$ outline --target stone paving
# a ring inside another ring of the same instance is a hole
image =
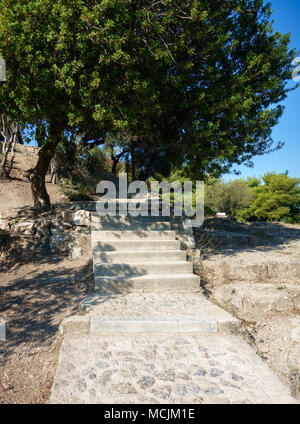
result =
[[[240,336],[232,334],[238,332],[240,322],[229,314],[207,300],[200,291],[200,280],[196,285],[191,285],[187,276],[195,278],[192,263],[183,260],[185,256],[176,242],[176,238],[182,240],[180,233],[175,231],[170,222],[155,222],[155,218],[145,222],[123,219],[116,223],[93,217],[92,244],[96,293],[84,301],[82,307],[88,310],[83,314],[68,318],[60,325],[64,335],[58,367],[51,393],[50,403],[98,403],[115,404],[150,403],[154,404],[215,403],[296,403],[289,390],[246,342]],[[180,291],[174,292],[174,282],[179,282]],[[103,291],[113,291],[115,295],[103,296]]]
[[[296,403],[295,399],[291,397],[288,389],[268,366],[257,356],[252,348],[238,336],[216,334],[166,334],[113,335],[74,337],[65,337],[61,351],[60,360],[50,402],[67,404],[74,403],[106,403],[110,404],[131,403],[155,404],[164,403],[225,404]]]

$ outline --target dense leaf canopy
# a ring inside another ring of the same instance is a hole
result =
[[[80,134],[85,134],[87,140],[97,139],[101,143],[108,132],[124,132],[145,141],[140,145],[151,142],[151,151],[167,151],[167,159],[173,167],[181,167],[189,176],[200,177],[206,172],[218,174],[229,170],[234,163],[249,162],[254,155],[266,153],[272,148],[271,131],[284,110],[279,104],[286,96],[285,85],[291,74],[291,63],[294,53],[288,49],[289,36],[273,33],[269,7],[260,0],[64,0],[0,0],[0,53],[7,61],[7,81],[0,89],[1,108],[20,122],[32,124],[59,124]],[[147,155],[149,149],[140,147],[139,153]]]

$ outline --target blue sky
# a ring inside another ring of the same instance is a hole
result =
[[[254,164],[254,168],[248,168],[244,166],[237,166],[233,168],[241,172],[240,178],[254,175],[260,176],[269,171],[284,172],[288,170],[289,176],[300,178],[300,87],[289,93],[283,104],[285,106],[285,110],[277,126],[273,128],[272,137],[275,143],[279,141],[285,142],[285,146],[277,152],[262,156],[257,157],[253,159]],[[290,48],[294,48],[300,52],[300,0],[269,0],[272,5],[274,22],[273,26],[276,31],[283,33],[291,33],[291,37]],[[224,176],[225,180],[238,178],[233,174]]]

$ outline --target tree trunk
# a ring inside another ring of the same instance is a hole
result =
[[[11,155],[10,161],[7,167],[7,173],[8,179],[12,169],[15,155],[15,148],[17,140],[18,128],[18,124],[12,124],[11,127],[12,132],[11,139],[10,151]]]
[[[114,158],[113,161],[112,170],[112,174],[115,175],[116,175],[117,166],[119,162],[119,160]]]
[[[58,177],[57,172],[57,168],[56,164],[54,160],[52,160],[50,166],[50,183],[55,184],[57,184]]]
[[[55,153],[57,147],[62,138],[63,130],[63,126],[56,124],[50,124],[48,139],[39,152],[38,160],[35,168],[28,171],[28,176],[31,182],[31,189],[34,202],[34,207],[39,210],[49,210],[51,206],[50,199],[46,189],[45,180],[46,175],[51,161]]]
[[[2,115],[1,118],[2,123],[2,127],[0,132],[3,139],[2,150],[2,159],[0,167],[0,179],[8,179],[11,171],[14,159],[14,151],[17,138],[18,125],[12,122],[9,122],[7,118]],[[8,158],[10,152],[11,154],[10,162],[8,164]]]

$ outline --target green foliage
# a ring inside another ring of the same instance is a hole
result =
[[[135,156],[142,175],[146,176],[162,166],[163,161],[156,162],[156,151],[162,152],[165,163],[174,168],[182,168],[188,178],[202,177],[205,172],[218,175],[229,170],[234,163],[250,162],[251,157],[272,151],[271,131],[284,110],[279,104],[286,96],[285,85],[291,74],[291,61],[295,53],[288,50],[289,36],[273,32],[270,15],[270,7],[261,0],[196,0],[192,2],[181,0],[144,1],[128,0],[0,0],[0,53],[7,61],[7,82],[0,87],[0,107],[21,123],[34,125],[55,123],[67,130],[86,135],[85,140],[104,139],[107,132],[124,132],[138,138]],[[36,133],[41,144],[46,143],[50,135],[47,129],[46,134]],[[150,165],[144,161],[150,157]]]
[[[272,172],[264,175],[261,179],[254,177],[249,178],[245,180],[239,179],[233,181],[225,182],[221,180],[211,180],[205,187],[205,200],[206,214],[208,215],[214,212],[225,212],[229,215],[243,221],[280,221],[292,223],[300,222],[300,179],[289,177],[287,173],[281,174]]]
[[[244,216],[249,219],[255,219],[261,221],[272,221],[299,222],[300,214],[300,186],[299,188],[300,179],[288,177],[287,173],[279,174],[272,172],[264,175],[262,179],[264,183],[255,187],[254,188],[255,198],[250,208],[244,212]]]
[[[254,198],[254,194],[247,184],[241,178],[227,183],[221,180],[217,180],[211,184],[207,184],[205,188],[205,199],[206,213],[212,212],[224,212],[228,215],[239,219],[239,212],[250,206]]]
[[[258,186],[261,184],[262,180],[254,176],[252,177],[248,177],[245,181],[247,185],[251,188],[253,188]]]
[[[56,155],[56,162],[58,169],[59,177],[59,184],[63,193],[72,201],[76,201],[93,200],[93,196],[95,196],[95,189],[100,180],[104,178],[106,174],[105,167],[105,161],[106,159],[104,153],[97,147],[91,150],[85,147],[81,147],[74,144],[72,149],[72,143],[67,143],[66,145],[60,146],[60,148]],[[67,159],[72,158],[71,166]]]

